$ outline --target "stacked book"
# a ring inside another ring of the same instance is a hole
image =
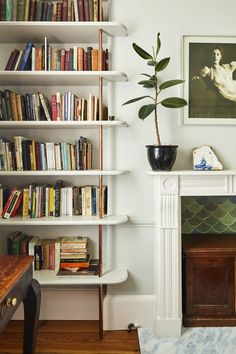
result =
[[[77,270],[79,268],[88,268],[89,266],[90,255],[88,255],[87,251],[88,237],[80,236],[77,236],[73,237],[64,237],[60,238],[60,269],[65,269],[69,268],[69,269],[73,268],[73,270]]]
[[[11,189],[7,187],[0,186],[0,214],[3,218],[7,219],[16,215],[17,214],[24,217],[37,218],[52,216],[58,217],[63,216],[97,216],[99,211],[99,187],[94,185],[80,186],[64,186],[63,181],[57,181],[55,186],[47,185],[40,185],[32,184],[22,189],[15,188]],[[102,214],[103,216],[107,214],[107,186],[103,186],[102,201]]]
[[[88,237],[79,236],[75,237],[64,237],[60,239],[61,250],[60,253],[60,267],[57,273],[57,276],[95,276],[97,277],[99,273],[99,261],[96,259],[90,259],[90,254],[89,256],[87,248],[88,242]]]
[[[34,256],[34,270],[54,270],[58,271],[59,267],[60,259],[60,242],[59,238],[53,239],[42,239],[37,236],[26,235],[24,232],[17,231],[10,234],[7,238],[7,248],[8,254],[13,255],[30,255]]]
[[[104,12],[102,0],[32,0],[0,0],[0,21],[102,21],[106,18],[103,14]]]
[[[29,171],[42,170],[64,170],[68,171],[73,170],[92,170],[92,145],[86,138],[81,136],[74,144],[62,142],[59,143],[49,142],[44,143],[32,140],[22,136],[16,136],[11,140],[0,137],[0,171],[21,171],[25,170]]]
[[[49,100],[43,93],[32,93],[20,94],[8,89],[0,91],[0,121],[94,121],[99,120],[99,101],[98,97],[89,94],[88,98],[80,98],[75,94],[69,91],[64,93],[57,92],[51,96],[51,103]],[[108,120],[108,109],[103,104],[102,115],[102,120]]]
[[[31,42],[27,42],[25,50],[20,50],[16,48],[12,50],[6,64],[5,69],[7,71],[89,71],[108,70],[108,49],[104,50],[100,53],[98,49],[91,47],[83,48],[75,45],[71,48],[57,48],[53,47],[47,43],[47,37],[45,37],[43,45],[37,47]]]

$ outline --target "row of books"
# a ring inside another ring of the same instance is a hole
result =
[[[16,136],[10,141],[4,138],[0,138],[0,171],[21,171],[26,170],[30,171],[41,170],[64,170],[68,171],[73,170],[92,170],[92,145],[86,138],[81,136],[74,144],[62,142],[59,143],[49,142],[42,143],[22,136]]]
[[[102,0],[54,0],[50,1],[44,0],[0,0],[0,21],[99,21],[106,20],[106,18],[103,14],[102,4]]]
[[[70,91],[63,93],[57,92],[51,96],[51,103],[49,100],[43,93],[27,93],[23,95],[17,93],[7,89],[0,92],[0,121],[88,121],[86,120],[93,121],[99,120],[99,98],[90,94],[88,98],[80,98]],[[102,115],[103,120],[108,120],[108,112],[107,107],[103,105],[103,117]]]
[[[5,71],[89,71],[108,70],[108,49],[102,51],[101,56],[98,49],[91,47],[87,47],[87,50],[82,47],[74,46],[68,49],[62,48],[56,48],[47,44],[47,37],[45,37],[44,44],[36,47],[32,42],[28,42],[25,49],[20,50],[16,48],[12,50],[5,66]]]
[[[60,269],[73,268],[88,268],[89,264],[90,256],[88,253],[88,237],[65,237],[61,240],[60,249]]]
[[[84,216],[95,216],[99,214],[99,187],[95,185],[77,186],[64,186],[63,181],[57,181],[55,186],[49,185],[48,184],[40,185],[32,184],[22,189],[15,187],[12,188],[0,186],[0,214],[3,218],[7,219],[16,215],[24,217],[37,218],[52,216],[58,217],[63,216],[81,215]],[[107,201],[108,199],[107,186],[103,186],[101,206],[103,215],[107,215]]]

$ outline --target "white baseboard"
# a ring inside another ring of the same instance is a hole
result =
[[[134,323],[142,327],[152,327],[154,322],[154,315],[155,295],[110,295],[105,298],[104,304],[104,330],[118,330],[127,329],[130,323]]]
[[[42,290],[42,299],[40,315],[40,320],[94,320],[98,319],[98,300],[97,291],[89,289],[83,290]],[[127,329],[129,323],[135,323],[142,327],[149,327],[153,326],[154,320],[154,315],[155,295],[107,295],[104,301],[104,330],[118,330]],[[21,304],[13,318],[14,320],[23,320],[23,307]]]

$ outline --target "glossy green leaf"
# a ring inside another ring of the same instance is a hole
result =
[[[125,102],[125,103],[122,104],[124,105],[136,102],[145,98],[149,98],[147,97],[152,98],[150,96],[146,95],[145,96],[141,96],[130,100]]]
[[[157,72],[161,71],[165,69],[169,63],[170,59],[170,57],[166,58],[165,58],[158,62],[155,67],[156,72]]]
[[[167,81],[163,83],[159,86],[160,90],[163,90],[170,87],[180,84],[184,82],[184,80],[171,80]]]
[[[138,115],[140,119],[144,119],[152,113],[155,109],[156,105],[154,104],[148,104],[150,105],[145,105],[141,107],[138,113]]]
[[[139,82],[138,83],[138,84],[143,85],[144,85],[144,86],[149,88],[150,87],[155,87],[156,85],[156,81],[154,80],[149,79],[151,80],[143,80]]]
[[[132,44],[132,45],[137,54],[142,57],[142,58],[147,60],[148,59],[152,59],[152,56],[150,54],[140,47],[135,43]]]
[[[157,56],[161,47],[160,33],[157,33],[157,39],[156,52],[156,56]]]
[[[187,103],[186,100],[182,99],[183,98],[173,97],[169,97],[171,98],[164,99],[164,100],[160,102],[164,107],[171,108],[179,108],[184,106],[188,104]]]
[[[156,64],[157,64],[155,60],[151,60],[147,62],[147,65],[152,66],[156,66]]]

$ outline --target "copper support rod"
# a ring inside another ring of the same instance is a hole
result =
[[[99,339],[103,339],[103,284],[100,284],[98,288],[99,296]]]
[[[103,241],[102,243],[103,239],[103,232],[102,225],[99,225],[99,236],[98,234],[99,240],[99,250],[98,248],[99,256],[99,276],[102,276],[102,272],[103,256]]]
[[[103,21],[103,4],[102,0],[100,0],[99,9],[99,21]]]
[[[99,29],[99,40],[98,44],[99,42],[98,58],[98,70],[101,71],[102,69],[102,61],[103,47],[102,42],[103,44],[103,30],[101,29]]]

